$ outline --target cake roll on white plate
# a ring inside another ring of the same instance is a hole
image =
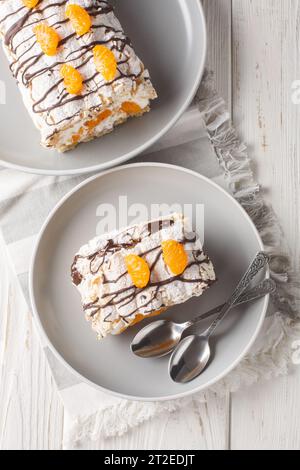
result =
[[[0,34],[5,52],[10,63],[10,69],[17,82],[25,104],[36,126],[40,131],[42,145],[62,152],[71,149],[81,142],[85,142],[110,132],[115,126],[124,122],[131,116],[139,116],[150,110],[150,101],[158,96],[151,82],[148,71],[135,53],[130,40],[126,35],[114,13],[112,6],[105,0],[0,0]]]
[[[188,220],[181,214],[173,214],[157,220],[136,225],[95,238],[81,248],[75,257],[71,270],[73,284],[79,289],[86,318],[90,323],[100,339],[110,334],[119,334],[132,325],[150,316],[158,315],[173,305],[180,304],[195,296],[200,296],[216,279],[212,263],[203,251],[196,234],[191,231]]]

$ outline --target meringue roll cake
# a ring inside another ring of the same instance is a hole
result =
[[[97,237],[81,247],[74,259],[71,269],[72,281],[80,293],[85,315],[100,339],[110,334],[117,334],[146,318],[160,314],[173,305],[180,304],[195,296],[200,296],[216,279],[212,263],[205,254],[195,233],[191,231],[188,220],[181,214],[173,214],[157,220],[135,225]]]
[[[115,126],[124,122],[130,117],[141,115],[150,110],[150,101],[158,97],[149,77],[149,73],[135,53],[130,40],[126,35],[114,13],[113,8],[106,0],[0,0],[0,34],[5,52],[9,61],[11,71],[16,80],[23,98],[24,103],[41,135],[41,144],[45,147],[55,149],[62,152],[71,149],[81,142],[85,142],[110,132]]]

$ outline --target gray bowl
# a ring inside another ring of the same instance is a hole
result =
[[[117,14],[127,33],[131,38],[136,50],[149,69],[155,86],[158,90],[159,98],[154,104],[151,112],[140,119],[134,119],[114,131],[111,135],[80,146],[75,150],[63,155],[40,147],[39,142],[39,135],[25,109],[19,92],[9,71],[7,61],[2,52],[0,54],[0,80],[4,81],[6,89],[6,105],[0,105],[0,135],[1,143],[0,164],[27,172],[52,175],[81,174],[104,169],[128,160],[147,149],[172,127],[190,103],[200,82],[204,68],[206,52],[206,31],[204,14],[199,0],[114,0]]]

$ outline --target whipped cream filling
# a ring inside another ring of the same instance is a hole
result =
[[[117,94],[110,107],[106,108],[111,111],[111,115],[102,121],[92,129],[90,129],[84,125],[86,120],[88,121],[97,118],[98,114],[96,113],[88,113],[88,118],[84,120],[83,118],[79,119],[70,126],[54,135],[56,142],[55,148],[71,147],[73,143],[73,136],[78,134],[80,131],[80,141],[90,140],[94,136],[105,134],[111,132],[116,124],[126,121],[130,116],[121,109],[122,102],[132,101],[139,106],[143,113],[148,111],[150,103],[149,94],[149,86],[147,82],[143,82],[138,87],[133,96],[130,92],[131,88],[123,89],[123,94]],[[46,146],[51,145],[51,140],[47,135],[42,144]]]

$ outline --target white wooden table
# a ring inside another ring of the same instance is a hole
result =
[[[270,199],[280,218],[294,256],[295,267],[300,268],[299,219],[300,199],[300,106],[292,103],[292,82],[300,78],[299,27],[300,21],[300,0],[203,0],[207,18],[210,50],[208,58],[209,66],[216,71],[218,89],[228,102],[241,135],[248,143],[255,161],[259,180],[266,189],[266,197]],[[195,404],[188,409],[146,424],[122,437],[91,444],[90,448],[117,449],[300,449],[300,369],[294,375],[265,384],[261,384],[223,399],[216,398],[199,407]],[[0,326],[5,331],[5,341],[0,345],[6,356],[1,366],[0,399],[0,449],[52,449],[61,448],[64,422],[64,412],[36,337],[31,331],[24,331],[26,344],[30,345],[19,373],[12,378],[9,363],[14,360],[14,341],[13,328],[9,321],[1,319]],[[7,299],[2,298],[0,289],[0,311]]]

